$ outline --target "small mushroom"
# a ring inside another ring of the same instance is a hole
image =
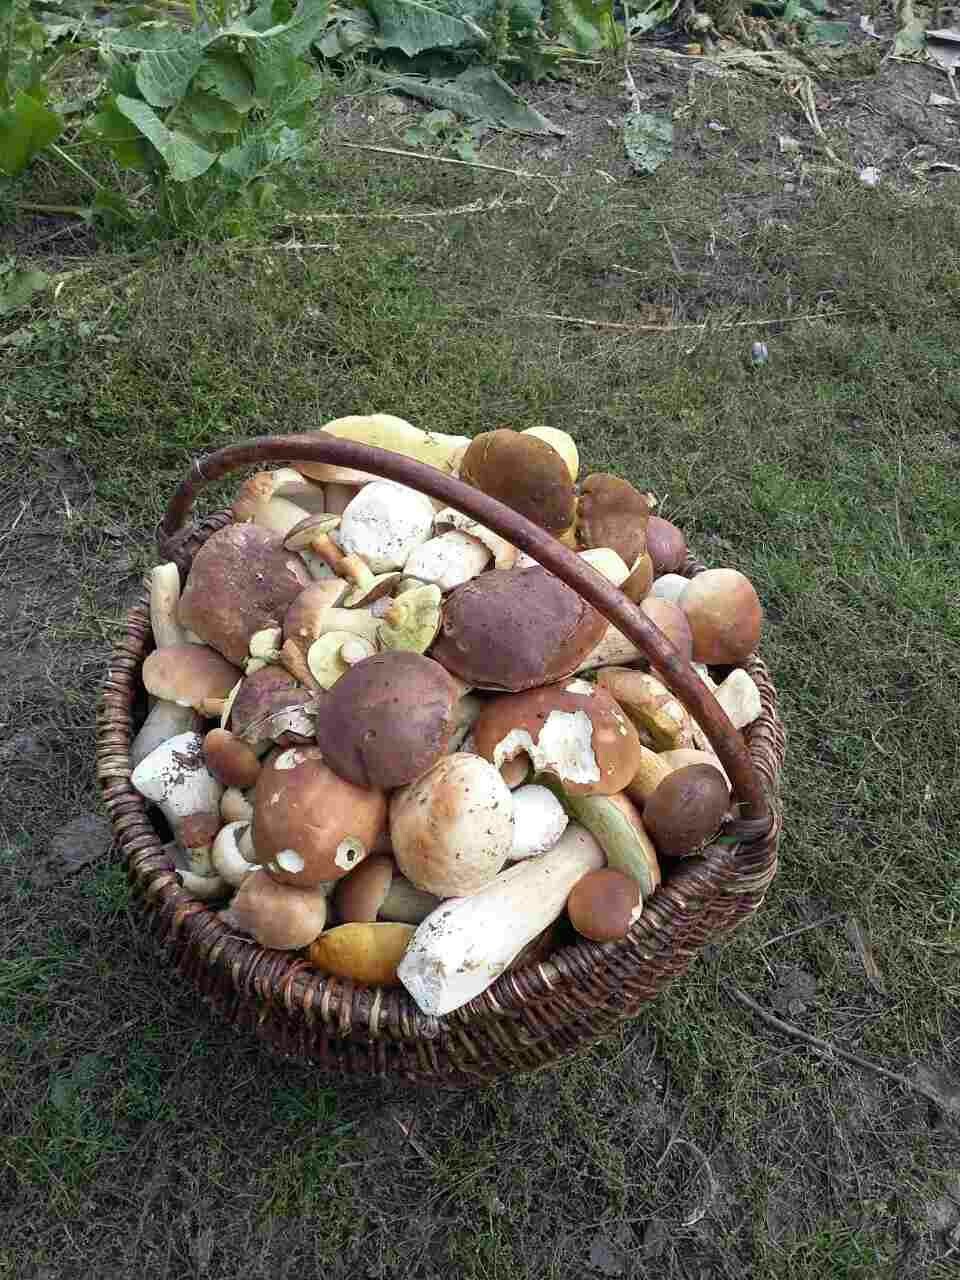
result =
[[[518,691],[562,679],[569,675],[599,642],[607,627],[606,620],[556,577],[539,566],[521,570],[490,570],[451,592],[444,604],[440,633],[430,654],[451,672],[474,687]]]
[[[458,700],[458,689],[445,670],[436,662],[418,653],[399,650],[379,654],[362,662],[340,677],[323,703],[315,737],[328,763],[340,776],[359,786],[391,789],[405,785],[432,767],[445,754],[455,724],[454,708]]]
[[[186,643],[186,635],[178,620],[178,613],[181,590],[180,573],[176,563],[171,562],[153,567],[150,576],[150,609],[151,627],[156,647],[160,648]]]
[[[269,758],[262,769],[255,789],[252,839],[258,864],[267,865],[274,877],[287,883],[311,887],[343,877],[368,853],[385,822],[388,804],[382,790],[357,786],[337,775],[324,760],[318,747],[289,748]]]
[[[241,676],[241,672],[208,646],[183,643],[154,650],[143,660],[142,677],[145,690],[159,699],[194,709],[207,716],[219,715],[223,701]]]
[[[576,498],[567,463],[551,445],[533,435],[502,428],[480,434],[469,445],[460,464],[460,479],[515,510],[548,531],[559,535],[570,529],[574,522]]]
[[[685,613],[692,634],[693,656],[697,661],[717,665],[738,665],[756,649],[761,635],[763,616],[762,607],[752,584],[746,576],[734,569],[720,568],[707,570],[695,575],[678,601],[679,608]]]
[[[553,848],[561,838],[568,824],[569,818],[558,798],[546,787],[539,785],[522,785],[513,791],[514,819],[514,832],[513,843],[509,856],[511,862],[544,853]]]
[[[677,697],[652,674],[640,671],[617,667],[606,667],[597,674],[598,685],[608,693],[624,711],[638,731],[642,743],[656,751],[663,751],[691,745],[692,729],[690,715]]]
[[[499,768],[519,755],[529,757],[535,772],[552,776],[571,794],[612,794],[622,790],[637,771],[640,743],[637,732],[608,691],[580,679],[491,700],[473,728],[476,751]]]
[[[251,746],[256,754],[261,755],[279,740],[292,734],[307,742],[313,740],[314,730],[315,695],[298,683],[288,671],[277,665],[270,665],[244,678],[233,704],[229,719],[229,726],[233,733]]]
[[[277,949],[298,949],[309,945],[323,930],[327,916],[327,899],[319,889],[303,888],[279,882],[260,868],[244,876],[228,907],[219,913],[221,920],[231,928],[253,937],[261,946]]]
[[[228,896],[230,887],[216,872],[211,866],[200,870],[195,869],[194,858],[191,850],[182,847],[175,842],[163,847],[171,858],[176,872],[185,891],[193,897],[203,901],[209,901]]]
[[[322,934],[309,946],[309,961],[324,971],[361,984],[389,987],[399,985],[397,969],[415,933],[415,927],[409,924],[392,922],[350,923],[338,926]]]
[[[380,480],[364,486],[343,512],[338,533],[343,551],[360,555],[374,573],[383,573],[402,568],[413,549],[428,539],[432,529],[435,510],[429,498],[413,489],[390,481]]]
[[[730,789],[730,780],[714,751],[691,748],[678,748],[657,753],[660,761],[669,767],[670,772],[694,764],[707,764],[716,769],[721,775],[729,793]]]
[[[434,523],[434,530],[439,533],[455,530],[465,533],[482,543],[492,555],[495,568],[500,569],[516,568],[519,554],[517,548],[499,535],[476,522],[473,518],[446,506],[436,513]]]
[[[317,685],[323,690],[330,690],[351,668],[344,651],[349,649],[351,642],[359,641],[367,646],[370,653],[374,653],[374,647],[360,637],[345,631],[333,631],[320,636],[309,648],[306,659],[309,671]]]
[[[334,901],[338,918],[343,922],[373,922],[379,919],[417,925],[439,904],[440,899],[415,887],[398,872],[393,858],[382,855],[374,855],[369,857],[345,877],[338,882],[334,891]]]
[[[132,772],[130,782],[139,793],[156,804],[176,836],[184,819],[199,814],[213,814],[218,812],[223,786],[207,768],[202,749],[202,738],[198,733],[187,732],[168,739],[143,759]]]
[[[441,624],[442,592],[436,584],[427,584],[410,589],[397,596],[383,613],[376,631],[377,640],[381,648],[389,650],[404,650],[423,654],[435,640]]]
[[[641,493],[628,481],[610,473],[596,473],[587,477],[582,484],[577,509],[576,531],[578,544],[585,548],[609,547],[616,551],[627,565],[632,565],[646,549],[646,530],[651,510],[650,496]]]
[[[482,541],[465,532],[454,529],[429,539],[417,546],[408,557],[404,566],[404,573],[425,583],[437,585],[442,592],[448,592],[475,577],[486,568],[491,558],[491,553]]]
[[[283,545],[286,550],[296,552],[305,557],[309,554],[317,557],[335,576],[339,574],[345,558],[344,552],[333,540],[330,535],[340,525],[341,517],[323,513],[309,515],[290,529],[283,538]]]
[[[340,568],[340,576],[349,578],[354,584],[342,602],[345,608],[369,607],[375,602],[386,596],[397,587],[402,577],[401,572],[393,571],[383,574],[374,574],[360,556],[353,554],[345,555]]]
[[[645,804],[643,812],[643,824],[661,855],[674,857],[686,857],[698,852],[720,828],[728,807],[727,787],[712,764],[694,764],[674,771],[663,780]]]
[[[179,614],[181,624],[194,632],[237,667],[247,658],[250,636],[268,626],[278,625],[291,601],[312,580],[299,558],[284,550],[279,536],[251,524],[231,524],[210,536],[195,554],[180,603]]]
[[[260,760],[249,745],[230,731],[222,728],[214,728],[207,733],[203,741],[203,751],[208,768],[225,787],[249,788],[255,784],[261,768]]]
[[[416,781],[392,793],[389,812],[390,832],[396,860],[403,874],[417,887],[440,897],[464,896],[492,880],[504,865],[513,845],[513,806],[511,794],[494,766],[475,754],[457,753],[444,757]]]
[[[298,472],[285,468],[275,470],[255,473],[243,483],[234,501],[231,512],[235,521],[250,522],[282,536],[309,515],[326,511],[324,488],[306,479]]]
[[[675,524],[659,516],[651,515],[647,524],[646,540],[647,550],[651,556],[656,577],[676,573],[684,566],[687,553],[686,541],[682,532]]]
[[[632,925],[642,912],[643,899],[640,887],[634,878],[614,868],[608,867],[588,872],[573,888],[567,902],[567,912],[573,927],[583,936],[596,942],[609,942],[625,937]]]
[[[228,885],[237,888],[249,873],[258,869],[255,864],[247,860],[240,848],[239,840],[249,829],[249,822],[241,821],[233,821],[222,827],[215,838],[211,852],[212,866],[221,879]]]
[[[625,789],[632,800],[642,805],[671,770],[670,765],[663,759],[663,755],[656,752],[646,745],[641,745],[640,761],[637,770]]]

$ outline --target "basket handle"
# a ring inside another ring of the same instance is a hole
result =
[[[470,516],[510,542],[564,582],[640,648],[655,667],[669,689],[683,702],[707,735],[731,781],[735,798],[740,805],[742,824],[754,839],[764,835],[773,822],[766,790],[741,734],[736,730],[713,695],[660,629],[621,591],[555,537],[500,502],[437,469],[393,452],[332,436],[314,433],[260,437],[234,444],[195,460],[188,474],[172,496],[157,536],[161,555],[171,559],[198,490],[247,465],[304,461],[327,463],[376,474],[419,491]]]

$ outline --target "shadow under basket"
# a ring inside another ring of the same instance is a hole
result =
[[[228,447],[197,461],[171,501],[159,535],[160,558],[178,563],[183,582],[199,546],[232,520],[225,511],[183,528],[198,488],[240,467],[305,460],[331,462],[396,480],[466,512],[521,548],[566,582],[656,660],[657,671],[704,728],[733,782],[733,809],[741,813],[701,855],[672,864],[625,939],[604,945],[581,940],[500,976],[484,993],[440,1019],[423,1014],[403,988],[381,989],[322,974],[298,952],[272,951],[231,932],[214,909],[185,892],[163,847],[157,814],[131,785],[130,747],[146,707],[140,672],[143,660],[154,647],[147,591],[129,613],[112,654],[98,705],[97,774],[142,921],[187,983],[241,1033],[255,1035],[277,1053],[342,1075],[392,1078],[432,1086],[466,1089],[501,1076],[538,1070],[606,1037],[688,968],[700,949],[729,932],[757,911],[776,872],[779,829],[778,785],[785,747],[773,683],[763,661],[755,654],[742,664],[760,689],[762,715],[741,734],[732,729],[710,692],[645,615],[565,546],[504,506],[432,468],[372,447],[318,435],[264,437]],[[691,577],[706,567],[690,557],[682,572]]]

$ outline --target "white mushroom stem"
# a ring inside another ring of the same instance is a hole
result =
[[[761,697],[757,686],[748,673],[742,668],[735,668],[716,688],[714,696],[736,729],[742,729],[752,723],[760,716],[762,709]]]
[[[176,832],[183,819],[196,815],[218,812],[224,788],[208,769],[204,760],[201,734],[187,731],[170,738],[141,760],[131,775],[131,783],[143,796],[157,804],[172,829]]]
[[[157,699],[154,703],[142,726],[131,745],[131,765],[134,769],[154,750],[169,739],[200,727],[201,720],[192,707],[184,707],[170,701]]]
[[[584,828],[572,823],[552,850],[514,865],[466,897],[446,900],[420,924],[398,968],[398,976],[424,1014],[440,1016],[457,1009],[486,989],[524,948],[560,915],[575,884],[588,872],[605,866],[605,855],[596,840]]]
[[[623,665],[646,656],[638,647],[611,624],[598,644],[586,657],[576,671],[580,672],[612,665]]]
[[[558,798],[548,788],[535,784],[521,786],[513,792],[514,804],[514,834],[513,845],[509,858],[512,862],[547,852],[557,844],[567,827],[569,818]]]
[[[186,643],[186,631],[179,623],[178,615],[181,587],[178,565],[172,562],[155,566],[150,572],[150,619],[156,648]]]
[[[223,794],[220,805],[220,814],[226,824],[243,824],[252,822],[253,814],[253,807],[248,795],[236,787],[228,787]]]
[[[500,536],[475,521],[470,517],[449,507],[444,507],[435,514],[434,529],[439,533],[449,530],[456,530],[466,533],[482,543],[493,556],[495,568],[500,569],[516,568],[519,554],[518,549]]]
[[[248,828],[249,823],[241,821],[234,821],[223,827],[218,834],[212,847],[211,855],[212,865],[219,876],[231,886],[238,887],[245,876],[255,869],[256,864],[248,861],[240,851],[238,840]]]

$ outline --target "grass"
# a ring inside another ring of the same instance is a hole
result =
[[[321,214],[447,207],[503,194],[523,204],[430,222],[341,220],[303,233],[337,250],[262,251],[274,227],[221,243],[174,240],[129,259],[116,244],[89,259],[52,306],[17,318],[22,344],[0,347],[0,535],[5,569],[0,591],[0,740],[7,745],[0,828],[0,1277],[185,1276],[562,1277],[599,1274],[797,1279],[953,1275],[957,1245],[930,1225],[929,1205],[954,1195],[960,1138],[950,1114],[846,1064],[829,1064],[752,1022],[723,993],[732,981],[807,1030],[909,1075],[918,1065],[949,1073],[960,1049],[960,855],[950,815],[960,809],[955,681],[960,655],[956,577],[960,216],[954,198],[819,177],[813,199],[787,199],[771,138],[786,107],[762,86],[706,81],[688,93],[678,159],[650,181],[609,183],[595,172],[615,163],[615,138],[555,194],[551,187],[327,148],[318,151],[303,204]],[[587,470],[612,469],[655,491],[706,560],[748,572],[768,611],[763,651],[775,675],[789,736],[781,871],[754,925],[704,955],[688,976],[613,1039],[555,1070],[464,1097],[414,1093],[394,1083],[332,1082],[233,1036],[161,965],[129,909],[123,873],[106,856],[72,876],[50,856],[48,837],[75,813],[95,808],[91,707],[123,606],[152,560],[151,537],[165,500],[194,454],[246,435],[313,428],[332,416],[378,408],[454,433],[549,422],[575,434]],[[550,312],[636,324],[649,304],[671,307],[678,323],[714,323],[669,334],[625,334],[520,318]],[[853,916],[866,932],[883,979],[883,994],[869,983],[844,925]],[[837,309],[842,314],[757,329],[723,323]],[[770,363],[755,369],[748,354],[755,336],[769,342]],[[601,115],[612,81],[586,83]]]

